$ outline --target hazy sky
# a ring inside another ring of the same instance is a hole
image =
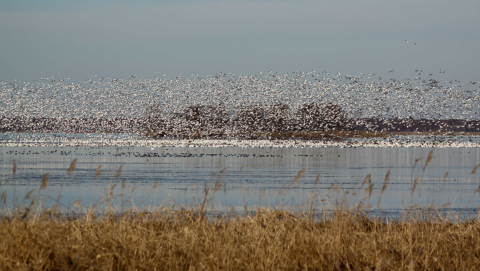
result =
[[[61,0],[0,0],[0,81],[11,82],[15,80],[30,81],[43,77],[70,78],[76,81],[83,81],[98,76],[120,78],[132,75],[148,78],[156,76],[155,72],[165,73],[169,76],[214,75],[221,71],[239,74],[254,74],[271,71],[283,74],[294,71],[323,71],[353,75],[361,73],[374,73],[399,79],[412,78],[417,74],[413,70],[423,70],[425,79],[431,72],[439,79],[480,81],[480,1],[438,0],[392,0],[262,1],[145,1],[103,1],[99,4],[92,0],[73,1]],[[439,75],[440,68],[447,73]]]

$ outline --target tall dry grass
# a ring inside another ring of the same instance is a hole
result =
[[[161,205],[150,211],[132,207],[126,210],[110,205],[114,196],[111,188],[106,196],[108,204],[103,210],[77,205],[78,209],[65,211],[55,205],[50,209],[42,208],[41,198],[31,194],[41,190],[33,191],[26,196],[27,204],[9,212],[3,212],[0,224],[0,270],[206,270],[478,270],[480,266],[480,222],[476,219],[459,219],[430,208],[418,209],[407,209],[398,218],[376,217],[364,211],[360,205],[350,207],[343,201],[336,201],[333,206],[324,201],[320,204],[326,208],[316,209],[309,202],[296,210],[290,209],[261,207],[244,213],[228,212],[218,213],[214,209],[208,210],[210,196],[222,187],[222,182],[217,179],[214,186],[205,188],[205,198],[189,206]],[[359,189],[365,193],[365,203],[372,193],[373,184],[369,173],[365,178]],[[386,174],[379,198],[389,186],[390,171]],[[290,185],[298,185],[306,170],[301,170]],[[423,170],[430,164],[433,156],[430,152]],[[48,187],[48,174],[42,182],[41,188]],[[76,169],[73,161],[67,173],[71,173]],[[121,166],[114,178],[119,179],[121,175]],[[334,183],[331,190],[336,190],[338,185]],[[101,174],[98,166],[95,176]]]
[[[215,216],[207,219],[194,209],[174,211],[168,208],[162,208],[150,213],[130,211],[117,215],[95,215],[91,213],[84,216],[70,217],[54,212],[45,212],[35,216],[31,214],[26,217],[19,213],[3,218],[0,224],[0,270],[7,270],[156,270],[342,270],[474,270],[480,268],[480,223],[474,220],[454,223],[442,220],[434,215],[406,216],[399,220],[386,221],[382,219],[368,217],[360,211],[339,208],[325,216],[315,217],[305,214],[261,208],[253,215],[240,216],[236,215]]]

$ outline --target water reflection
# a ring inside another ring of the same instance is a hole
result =
[[[29,191],[40,188],[44,174],[49,173],[49,185],[47,189],[37,192],[52,200],[61,194],[61,203],[65,206],[71,206],[78,199],[85,205],[99,201],[108,194],[112,185],[116,185],[111,192],[115,195],[123,194],[122,199],[131,199],[138,204],[148,204],[172,200],[181,205],[203,198],[205,187],[213,188],[217,182],[220,186],[213,199],[216,205],[238,208],[263,204],[288,206],[301,203],[313,198],[331,201],[346,198],[349,204],[363,202],[386,211],[395,211],[409,204],[433,204],[438,206],[474,209],[480,201],[475,192],[479,185],[479,171],[471,174],[474,167],[480,163],[480,148],[444,148],[434,149],[431,164],[425,167],[426,160],[431,148],[264,148],[165,147],[161,148],[139,147],[2,147],[0,160],[1,192],[7,192],[7,206],[19,205]],[[390,169],[390,177],[386,188],[378,203],[386,175]],[[70,175],[66,173],[73,159],[77,159],[75,171]],[[292,182],[302,169],[306,169],[297,183]],[[367,174],[371,174],[371,184],[362,184]],[[99,164],[102,172],[97,179],[93,178]],[[116,179],[119,166],[123,166],[120,177]],[[412,194],[412,186],[417,177],[417,187]],[[369,194],[368,187],[372,187],[371,197],[365,197]],[[14,160],[18,170],[13,174]],[[158,187],[152,188],[158,180]]]

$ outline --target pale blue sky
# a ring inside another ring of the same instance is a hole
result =
[[[152,79],[157,71],[168,76],[213,75],[221,71],[239,74],[256,74],[260,72],[325,71],[353,75],[361,73],[374,73],[399,79],[412,78],[417,74],[413,70],[423,70],[425,79],[434,72],[437,79],[480,81],[480,1],[436,0],[393,0],[261,1],[105,1],[29,0],[0,1],[0,81],[10,82],[14,80],[29,81],[43,77],[70,78],[75,81],[84,81],[95,76],[120,78],[131,75]],[[437,74],[441,68],[446,74]]]

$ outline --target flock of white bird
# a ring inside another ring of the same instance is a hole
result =
[[[0,126],[0,130],[8,128],[8,118],[50,118],[62,120],[80,118],[125,118],[146,119],[149,108],[156,107],[164,114],[183,114],[186,107],[196,105],[223,106],[229,113],[251,106],[266,106],[285,103],[290,108],[285,114],[294,116],[303,105],[315,102],[324,105],[333,103],[341,107],[346,116],[351,119],[369,118],[388,119],[447,119],[478,120],[480,111],[480,82],[462,83],[456,80],[442,83],[417,70],[413,79],[387,79],[371,74],[361,74],[352,76],[322,72],[295,72],[287,74],[270,73],[251,75],[237,75],[226,73],[203,77],[197,76],[186,77],[178,76],[171,78],[161,75],[152,79],[145,79],[135,76],[122,79],[96,77],[85,82],[73,83],[66,79],[43,78],[37,81],[29,82],[0,83],[0,118],[4,119]]]

